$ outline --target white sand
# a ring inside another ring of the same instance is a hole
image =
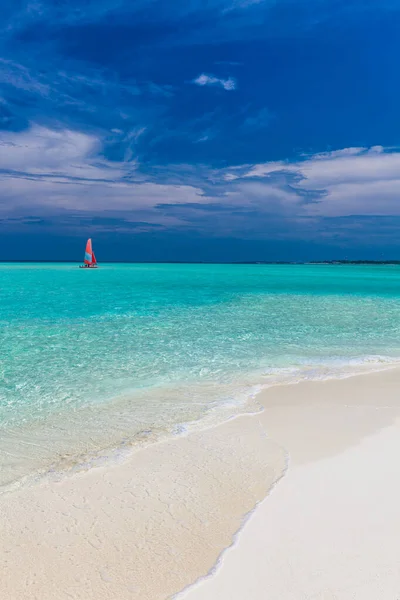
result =
[[[48,481],[7,494],[0,498],[0,600],[161,600],[182,589],[212,568],[222,550],[229,545],[243,518],[267,493],[272,484],[282,475],[286,464],[284,451],[266,437],[258,422],[250,417],[236,419],[220,427],[152,446],[136,453],[122,464],[105,466],[64,478],[60,482]]]
[[[291,462],[287,474],[254,513],[238,536],[236,544],[225,553],[215,575],[202,581],[179,596],[179,600],[397,600],[400,595],[400,423],[399,417],[400,379],[399,370],[387,373],[322,384],[305,384],[291,397],[291,391],[285,390],[286,404],[293,400],[292,415],[288,415],[289,407],[266,410],[264,418],[270,415],[270,429],[273,437],[283,439],[290,452]],[[307,395],[311,408],[303,406],[299,412],[299,403],[306,401]],[[335,445],[350,444],[335,454]],[[287,418],[287,431],[284,422],[285,410]]]
[[[316,600],[398,600],[400,596],[400,470],[398,466],[400,454],[400,369],[346,380],[275,387],[263,394],[264,413],[253,416],[243,416],[213,429],[152,446],[138,452],[122,464],[101,467],[57,481],[47,481],[0,497],[0,598],[11,600],[164,600],[211,571],[223,549],[230,545],[246,514],[265,498],[244,526],[234,546],[226,551],[216,574],[182,593],[184,600]],[[290,464],[285,476],[281,478],[289,452]],[[274,482],[280,479],[270,495],[266,497]]]

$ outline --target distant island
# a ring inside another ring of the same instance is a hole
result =
[[[301,264],[349,264],[364,265],[362,264],[369,265],[400,265],[400,260],[383,260],[379,261],[375,260],[332,260],[330,261],[311,261]]]

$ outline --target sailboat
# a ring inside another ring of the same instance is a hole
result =
[[[87,241],[85,252],[84,260],[84,264],[79,266],[81,267],[79,268],[97,268],[97,263],[95,255],[92,248],[92,242],[90,237]]]

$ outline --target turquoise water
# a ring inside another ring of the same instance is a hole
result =
[[[13,481],[35,469],[47,468],[69,458],[71,463],[106,448],[159,439],[161,435],[178,433],[192,424],[209,423],[255,406],[246,402],[258,386],[278,381],[337,376],[362,367],[375,368],[400,358],[400,268],[395,266],[253,265],[103,265],[98,270],[79,270],[75,264],[0,264],[0,415],[3,483]]]

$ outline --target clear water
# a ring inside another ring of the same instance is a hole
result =
[[[81,270],[72,264],[1,264],[0,269],[0,443],[2,473],[0,483],[10,483],[35,470],[75,463],[104,449],[159,439],[159,435],[179,433],[184,424],[204,424],[253,407],[247,401],[255,387],[273,381],[338,376],[365,365],[372,368],[400,359],[400,268],[394,266],[244,265],[103,265],[98,270]]]

